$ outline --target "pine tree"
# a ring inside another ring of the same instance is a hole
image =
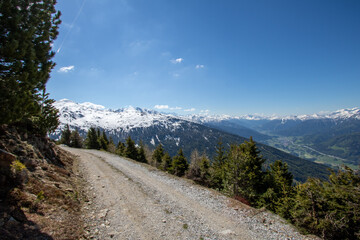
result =
[[[252,203],[254,203],[258,200],[259,196],[265,192],[266,188],[264,181],[265,173],[262,169],[262,166],[265,161],[260,154],[259,150],[257,148],[255,143],[251,137],[250,141],[246,141],[242,144],[238,146],[235,145],[231,146],[227,168],[226,186],[231,195],[238,196],[245,198]]]
[[[152,155],[152,159],[154,163],[154,166],[158,168],[161,167],[162,159],[164,155],[164,149],[162,145],[160,144],[158,144]]]
[[[71,138],[71,132],[68,124],[67,123],[61,133],[61,137],[60,142],[62,144],[66,144],[64,145],[70,146]]]
[[[181,147],[178,153],[173,159],[171,169],[171,171],[174,175],[179,176],[183,176],[188,168],[188,163],[184,155],[182,150]]]
[[[294,200],[294,204],[291,210],[291,220],[296,226],[310,233],[320,236],[324,239],[360,239],[360,176],[355,173],[352,169],[345,167],[345,169],[337,172],[332,172],[329,178],[331,181],[325,182],[318,179],[310,178],[303,184],[296,186],[296,194]]]
[[[143,162],[143,163],[147,162],[145,154],[144,146],[142,141],[140,141],[138,150],[138,154],[137,159],[139,162]]]
[[[77,129],[73,130],[75,131],[72,131],[70,138],[70,146],[76,148],[82,148],[83,144],[83,141]]]
[[[55,65],[51,60],[55,53],[51,50],[52,44],[58,34],[58,26],[60,23],[60,13],[55,10],[56,0],[34,1],[24,1],[2,0],[0,4],[0,54],[1,58],[0,63],[0,106],[2,106],[0,113],[0,124],[9,124],[21,122],[29,122],[37,125],[34,129],[43,135],[48,131],[53,131],[59,123],[57,117],[57,110],[52,106],[53,100],[48,99],[46,92],[46,84],[49,78],[51,71]]]
[[[120,141],[119,142],[116,149],[116,154],[121,155],[119,156],[124,156],[125,151],[125,147],[126,148],[124,143]]]
[[[211,175],[211,186],[216,189],[221,190],[223,189],[224,185],[224,181],[226,177],[226,171],[225,167],[227,159],[227,158],[223,144],[221,139],[216,147],[216,155],[212,164]]]
[[[106,151],[108,150],[108,148],[109,140],[108,140],[106,135],[104,130],[102,133],[103,134],[97,134],[98,136],[100,135],[100,137],[98,137],[98,140],[100,144],[100,148]]]
[[[288,170],[287,164],[279,160],[278,160],[270,165],[270,170],[265,178],[265,183],[267,186],[267,190],[261,197],[258,203],[259,206],[264,206],[268,209],[276,213],[285,218],[290,218],[290,210],[293,201],[294,189],[292,185],[293,181],[293,176]]]
[[[100,144],[98,140],[98,136],[96,131],[95,128],[91,127],[88,132],[87,134],[87,138],[86,139],[85,144],[88,149],[100,149]]]
[[[138,154],[136,146],[135,148],[135,143],[131,138],[130,136],[129,136],[126,141],[126,147],[124,152],[124,156],[130,158],[134,160],[137,160],[138,156],[137,156]]]
[[[209,186],[211,179],[210,181],[211,176],[210,171],[210,161],[206,156],[204,153],[201,159],[200,166],[200,182],[202,185]]]
[[[170,171],[171,166],[172,162],[172,159],[170,155],[166,152],[165,153],[163,157],[162,156],[162,160],[161,169],[164,171]]]

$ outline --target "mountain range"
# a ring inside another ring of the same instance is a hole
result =
[[[91,103],[77,103],[64,99],[54,103],[55,107],[59,109],[61,126],[50,136],[54,139],[59,139],[62,130],[68,123],[71,129],[77,129],[85,139],[86,133],[91,126],[100,129],[113,138],[114,142],[123,141],[129,136],[137,143],[141,141],[152,149],[161,142],[164,147],[173,157],[181,147],[188,158],[192,151],[196,149],[201,152],[205,152],[211,159],[215,154],[216,150],[216,146],[220,140],[223,142],[224,146],[228,147],[232,144],[239,144],[244,142],[247,138],[215,128],[199,122],[188,120],[184,117],[179,117],[160,113],[152,110],[130,107],[114,110],[108,109],[102,106]],[[294,174],[294,178],[298,181],[305,181],[309,176],[324,178],[328,177],[328,171],[326,166],[305,160],[274,148],[258,142],[258,147],[264,157],[268,160],[267,164],[279,159],[288,163],[290,171]]]
[[[225,131],[246,137],[252,136],[258,141],[278,148],[293,154],[310,160],[324,163],[330,166],[336,166],[345,164],[357,169],[360,163],[360,109],[356,106],[355,108],[343,109],[331,112],[307,115],[280,117],[274,116],[269,117],[248,115],[239,117],[223,116],[215,116],[193,115],[185,116],[186,119]]]

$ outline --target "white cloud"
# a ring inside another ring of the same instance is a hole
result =
[[[201,110],[200,113],[203,114],[207,114],[211,111],[207,109],[208,110]]]
[[[177,106],[175,107],[170,107],[167,105],[155,105],[154,108],[157,109],[164,110],[162,109],[175,110],[181,110],[182,108]]]
[[[154,108],[157,109],[169,109],[169,106],[167,105],[155,105]]]
[[[179,58],[170,60],[172,62],[170,63],[176,64],[181,63],[185,60],[182,58]]]
[[[174,72],[173,77],[178,78],[176,77],[180,77],[180,74],[176,73],[175,74]]]
[[[188,112],[192,112],[196,110],[195,108],[189,108],[191,109],[186,109],[183,111]]]
[[[75,66],[71,65],[72,66],[62,67],[58,70],[58,72],[63,73],[67,73],[74,70],[75,68]]]
[[[196,65],[195,68],[197,69],[201,69],[205,67],[204,65]]]

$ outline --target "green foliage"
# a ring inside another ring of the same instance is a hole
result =
[[[45,199],[44,192],[41,190],[37,195],[37,199],[35,200],[40,201],[41,201]]]
[[[224,147],[222,141],[219,141],[216,147],[216,154],[212,164],[211,173],[211,185],[214,189],[221,190],[223,189],[225,177],[226,177],[226,164],[227,158]]]
[[[16,160],[12,162],[10,166],[12,170],[16,173],[18,173],[26,169],[26,167],[23,163],[18,160]]]
[[[164,155],[164,149],[162,145],[160,144],[158,144],[152,155],[152,159],[154,163],[155,167],[159,168],[161,167],[162,159]]]
[[[171,167],[171,171],[174,175],[179,176],[183,176],[188,168],[188,164],[186,159],[184,156],[182,149],[180,147],[180,149],[177,155],[173,157],[173,159]]]
[[[166,152],[165,152],[164,156],[162,158],[161,169],[164,171],[170,171],[172,162],[172,159],[170,155]]]
[[[270,169],[267,174],[265,178],[265,183],[267,188],[266,192],[262,195],[257,204],[259,206],[264,206],[268,209],[276,213],[285,218],[290,218],[289,212],[292,205],[293,204],[289,204],[293,201],[294,190],[292,185],[293,181],[293,176],[288,170],[287,164],[279,160],[270,165]]]
[[[87,136],[85,143],[86,148],[91,149],[100,149],[100,144],[98,140],[98,136],[96,131],[95,128],[91,127],[88,131]]]
[[[334,172],[331,173],[329,182],[325,182],[318,179],[310,179],[305,183],[297,186],[294,206],[291,210],[291,217],[294,224],[308,232],[318,235],[325,239],[360,239],[360,176],[349,168],[345,167],[344,171]]]
[[[75,129],[75,130],[71,132],[70,139],[70,144],[69,146],[76,148],[82,148],[83,146],[83,140],[80,135],[77,129]]]
[[[108,150],[109,141],[104,131],[103,131],[101,135],[99,134],[97,134],[98,138],[98,141],[100,145],[100,149],[102,149],[106,151]],[[99,128],[98,131],[100,131]]]
[[[141,162],[146,163],[147,161],[145,154],[144,146],[142,142],[143,141],[140,141],[138,151],[137,157],[137,161]]]
[[[119,142],[116,149],[116,154],[121,155],[119,156],[124,156],[125,148],[125,144],[123,142],[119,141]]]
[[[240,196],[245,198],[251,202],[251,203],[255,203],[263,192],[265,192],[264,180],[265,174],[262,169],[262,164],[266,161],[259,154],[259,150],[258,150],[254,141],[250,137],[250,141],[246,141],[242,144],[237,146],[235,145],[231,146],[229,154],[229,158],[227,162],[226,170],[227,174],[225,178],[225,184],[224,188],[230,195],[235,196]]]
[[[71,142],[71,131],[68,124],[67,123],[61,133],[60,143],[65,145],[70,146]]]
[[[52,106],[53,100],[48,99],[46,92],[46,84],[49,78],[51,71],[55,65],[51,60],[55,54],[51,50],[52,43],[57,38],[60,13],[55,10],[56,0],[36,1],[23,1],[3,0],[0,3],[0,51],[1,58],[0,65],[0,106],[2,106],[2,111],[0,111],[0,124],[10,124],[22,122],[31,122],[35,131],[43,135],[54,130],[58,125],[57,110]]]
[[[187,172],[186,173],[186,177],[193,180],[198,183],[204,185],[209,185],[210,175],[210,162],[208,158],[204,155],[200,155],[196,149],[192,152],[191,157],[191,161]]]
[[[44,137],[47,133],[51,133],[55,131],[59,124],[58,116],[59,112],[52,104],[56,101],[52,99],[48,99],[48,94],[45,94],[45,89],[43,92],[43,97],[40,102],[39,100],[40,107],[40,111],[38,115],[34,115],[29,119],[33,122],[33,126],[37,133],[40,133]]]
[[[137,160],[138,158],[138,153],[137,149],[135,145],[135,143],[131,138],[130,136],[129,136],[126,141],[126,147],[124,152],[124,156],[130,158],[134,160]]]

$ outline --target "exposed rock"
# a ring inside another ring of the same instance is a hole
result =
[[[16,160],[16,156],[13,154],[6,151],[2,149],[0,149],[0,168],[9,168],[12,162]]]

